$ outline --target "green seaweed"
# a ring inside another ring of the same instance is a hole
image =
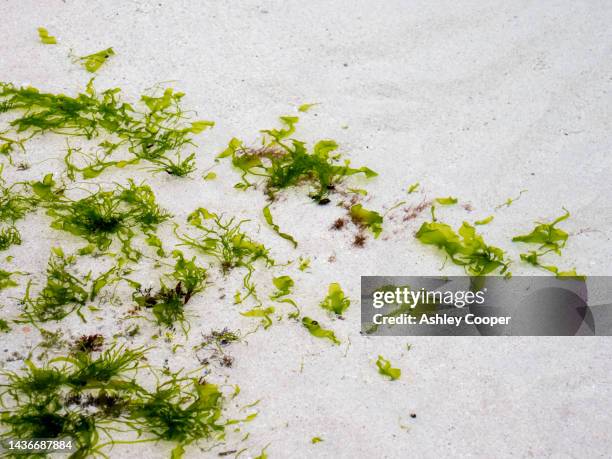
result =
[[[20,245],[22,242],[21,236],[18,230],[13,226],[4,228],[0,228],[0,251],[7,250],[10,246],[15,245]]]
[[[74,311],[80,311],[90,297],[90,292],[86,289],[91,276],[90,272],[82,278],[68,271],[75,263],[76,259],[74,255],[66,256],[61,248],[53,248],[48,263],[46,284],[35,298],[30,297],[31,282],[29,283],[23,300],[24,308],[24,316],[32,320],[43,322],[54,320],[60,320]]]
[[[62,135],[94,139],[104,134],[108,137],[98,144],[100,151],[94,155],[82,154],[88,162],[82,167],[75,166],[70,160],[70,149],[66,160],[69,176],[79,172],[86,178],[93,178],[111,166],[122,167],[143,160],[153,163],[152,168],[182,177],[194,170],[193,154],[182,160],[179,152],[187,146],[194,145],[192,136],[214,126],[214,122],[201,120],[189,122],[180,104],[184,94],[167,87],[160,96],[155,93],[142,95],[140,99],[146,110],[139,111],[132,105],[121,100],[119,88],[108,89],[100,93],[95,91],[92,79],[84,91],[73,97],[62,94],[45,93],[31,87],[17,87],[8,83],[0,83],[0,112],[18,111],[22,114],[10,121],[8,130],[0,133],[0,140],[5,141],[0,147],[0,152],[8,154],[18,145],[22,148],[25,141],[35,136],[50,132]],[[110,157],[123,146],[134,156],[130,159],[114,160]],[[28,133],[25,139],[13,139],[6,136],[9,131],[19,135]],[[176,158],[168,157],[174,151]]]
[[[78,58],[78,59],[87,71],[91,73],[95,73],[111,56],[116,55],[112,47],[108,48],[95,53]]]
[[[56,37],[50,35],[47,29],[40,26],[37,30],[41,43],[48,45],[52,45],[57,44],[57,42]]]
[[[9,326],[8,321],[4,319],[0,319],[0,332],[5,333],[7,333],[11,331],[11,327]]]
[[[111,191],[98,191],[78,200],[71,200],[65,196],[44,204],[47,208],[47,214],[54,218],[50,226],[55,229],[65,231],[83,238],[100,251],[107,251],[115,239],[121,242],[121,250],[129,260],[136,261],[143,255],[131,246],[131,242],[136,234],[133,230],[138,229],[146,235],[155,231],[157,226],[170,218],[170,214],[157,205],[152,189],[146,185],[137,185],[130,179],[127,186],[119,186]]]
[[[556,225],[570,217],[570,212],[565,209],[565,213],[550,223],[536,222],[537,224],[533,230],[527,234],[513,237],[511,241],[529,244],[535,244],[539,245],[538,249],[520,254],[521,260],[534,266],[539,267],[553,273],[558,277],[569,277],[585,279],[585,276],[577,274],[575,269],[564,271],[560,270],[557,266],[548,264],[543,264],[539,258],[551,252],[561,256],[561,250],[565,247],[569,237],[568,233],[563,230],[556,227]]]
[[[79,313],[87,302],[95,299],[103,288],[118,281],[122,278],[117,272],[122,266],[122,262],[115,266],[94,279],[90,271],[85,275],[78,275],[74,268],[76,261],[76,255],[66,255],[61,248],[56,247],[51,250],[46,272],[47,277],[45,285],[35,297],[31,297],[31,290],[32,282],[29,282],[23,300],[24,308],[23,317],[30,321],[36,322],[59,321],[73,312]]]
[[[273,323],[270,315],[275,312],[275,308],[271,306],[266,308],[261,307],[257,307],[245,312],[241,312],[240,314],[246,317],[250,317],[261,318],[261,324],[263,325],[264,329],[268,329]]]
[[[266,221],[280,237],[287,240],[291,242],[295,249],[297,247],[298,243],[292,236],[286,233],[281,232],[278,225],[274,223],[272,215],[270,209],[269,210],[270,204],[263,208],[263,214]]]
[[[185,307],[194,295],[204,290],[207,276],[206,270],[195,263],[195,257],[189,260],[185,259],[183,254],[179,251],[174,251],[173,255],[176,259],[174,270],[168,277],[172,282],[170,286],[166,285],[162,278],[160,289],[154,294],[151,289],[143,289],[139,285],[132,297],[140,307],[151,309],[158,325],[173,327],[178,321],[184,328],[185,318]]]
[[[283,276],[273,277],[273,284],[277,290],[270,295],[270,299],[276,301],[280,303],[290,304],[295,310],[293,313],[289,314],[289,318],[298,318],[300,314],[300,310],[297,304],[294,300],[290,298],[286,298],[287,295],[291,294],[294,284],[294,280],[290,276],[284,275]]]
[[[0,291],[1,291],[5,289],[14,287],[18,286],[17,282],[11,277],[18,274],[18,273],[6,271],[7,270],[0,269]]]
[[[254,262],[261,259],[269,266],[273,265],[274,261],[269,255],[268,249],[263,245],[254,241],[245,233],[241,229],[241,225],[248,220],[236,221],[235,217],[224,219],[216,214],[211,212],[204,208],[199,208],[188,216],[187,220],[191,226],[196,228],[202,233],[202,237],[193,237],[186,235],[178,235],[182,245],[194,248],[216,260],[225,274],[236,267],[244,267],[252,271]]]
[[[306,103],[304,104],[303,104],[298,107],[298,111],[303,113],[307,112],[313,107],[320,104],[316,103]]]
[[[103,450],[116,443],[134,443],[163,440],[175,443],[172,457],[179,457],[185,446],[203,439],[221,439],[226,425],[220,421],[223,399],[217,386],[192,378],[157,370],[143,363],[146,350],[141,348],[132,349],[122,346],[115,346],[98,354],[98,350],[76,351],[71,355],[55,358],[39,367],[29,360],[25,360],[25,368],[20,371],[2,371],[4,381],[1,394],[3,410],[0,414],[0,423],[5,427],[0,439],[19,438],[71,439],[75,445],[71,458],[76,459],[99,455],[107,457]],[[158,381],[153,390],[147,390],[136,382],[136,376],[145,370],[150,378]],[[118,432],[124,434],[121,441],[115,440],[111,435]],[[138,436],[133,440],[124,439],[129,432]]]
[[[309,331],[309,333],[315,337],[322,339],[327,339],[331,341],[335,344],[340,344],[340,341],[336,337],[333,331],[326,329],[322,328],[318,321],[315,320],[308,317],[303,317],[302,322],[303,326]]]
[[[546,223],[538,222],[537,226],[528,234],[513,237],[512,242],[520,242],[540,245],[539,250],[553,251],[560,255],[561,249],[565,247],[568,237],[568,233],[556,227],[557,224],[569,218],[570,214],[569,211],[565,210],[565,214],[557,218],[551,223]]]
[[[0,222],[10,226],[2,230],[4,237],[6,248],[20,239],[19,233],[14,226],[16,222],[22,219],[29,213],[35,209],[38,202],[38,198],[30,193],[28,185],[22,182],[13,183],[9,186],[2,176],[4,165],[0,163]]]
[[[406,193],[411,194],[417,191],[420,185],[420,183],[419,182],[415,182],[415,183],[409,186]]]
[[[434,221],[432,222],[424,222],[416,234],[415,237],[425,244],[433,245],[445,251],[453,263],[464,267],[467,273],[474,276],[483,276],[498,270],[501,275],[507,273],[509,265],[504,256],[504,252],[500,249],[486,244],[481,235],[477,234],[474,227],[465,221],[459,229],[458,234],[447,224]]]
[[[171,376],[169,380],[159,383],[154,391],[146,394],[130,405],[129,410],[130,423],[137,429],[152,435],[154,439],[172,442],[177,444],[171,455],[172,459],[182,457],[184,447],[202,439],[221,438],[224,431],[224,426],[220,421],[223,398],[218,386],[191,378],[181,377],[175,374]]]
[[[496,211],[497,210],[503,207],[509,207],[522,196],[523,193],[527,192],[527,190],[521,190],[517,196],[513,198],[509,198],[501,204],[495,207]]]
[[[328,288],[328,294],[324,300],[320,304],[321,307],[338,315],[342,315],[350,305],[350,299],[344,295],[344,293],[341,288],[340,284],[336,283],[331,283]]]
[[[491,215],[483,219],[475,221],[474,224],[477,225],[485,225],[493,221],[494,217],[495,216]]]
[[[386,359],[381,355],[379,355],[377,360],[376,365],[380,374],[388,377],[392,380],[398,380],[401,376],[401,370],[397,368],[393,368],[390,361]]]
[[[440,204],[443,205],[453,205],[457,203],[458,201],[458,199],[454,197],[448,196],[450,197],[440,198],[436,198],[435,201]]]
[[[333,140],[321,140],[314,145],[312,152],[308,152],[304,142],[289,138],[295,131],[295,125],[298,121],[297,117],[284,116],[280,118],[284,126],[280,129],[264,130],[263,146],[255,149],[246,147],[239,139],[233,138],[226,149],[217,158],[231,157],[233,166],[242,171],[242,180],[235,188],[246,189],[255,185],[246,178],[251,176],[264,178],[266,194],[273,199],[278,191],[307,183],[313,188],[309,196],[322,205],[329,202],[328,195],[347,175],[364,174],[367,178],[378,175],[368,167],[351,168],[348,159],[340,165],[341,155],[332,153],[339,147]]]
[[[369,228],[373,233],[375,238],[378,238],[382,230],[383,216],[377,212],[366,209],[360,204],[355,204],[350,209],[349,214],[353,222],[360,227],[365,228]]]

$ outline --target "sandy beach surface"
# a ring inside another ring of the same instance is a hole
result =
[[[463,274],[434,248],[420,244],[413,234],[430,216],[427,211],[405,222],[402,209],[441,196],[456,196],[461,204],[437,211],[453,227],[494,214],[496,220],[480,229],[487,242],[508,251],[514,275],[541,273],[519,261],[520,247],[510,242],[513,235],[529,232],[537,220],[551,221],[568,209],[572,217],[562,224],[571,237],[556,265],[592,276],[612,274],[612,183],[611,177],[612,1],[334,1],[103,1],[0,1],[0,80],[73,95],[84,88],[91,76],[71,59],[112,46],[116,53],[95,76],[96,88],[121,87],[123,97],[135,103],[145,90],[160,84],[185,92],[183,106],[217,125],[196,137],[198,172],[183,179],[148,172],[144,166],[110,169],[93,181],[104,185],[145,180],[180,225],[197,206],[251,220],[246,225],[254,238],[268,246],[279,265],[300,256],[312,258],[310,269],[300,273],[294,266],[258,267],[254,279],[266,293],[272,277],[288,273],[297,281],[293,297],[302,310],[336,332],[340,346],[312,337],[299,323],[283,318],[229,348],[235,362],[230,369],[213,363],[200,373],[230,392],[239,384],[241,395],[227,402],[229,415],[238,417],[257,410],[257,418],[228,433],[225,444],[189,446],[184,457],[216,457],[221,452],[246,449],[240,457],[256,457],[265,446],[269,458],[610,457],[612,441],[612,351],[608,337],[463,337],[365,337],[360,332],[359,288],[361,275],[400,275]],[[380,174],[374,180],[350,179],[351,186],[368,189],[363,205],[383,212],[404,199],[406,204],[388,213],[381,237],[354,248],[354,231],[330,231],[331,224],[347,212],[336,205],[316,206],[301,189],[285,192],[271,207],[276,223],[299,242],[297,250],[267,227],[260,210],[267,202],[262,192],[234,190],[239,174],[226,162],[213,161],[233,136],[255,145],[261,129],[277,127],[280,115],[300,115],[296,137],[311,143],[328,137],[339,142],[341,152],[357,166],[366,165]],[[243,277],[238,273],[225,277],[211,268],[208,289],[190,302],[191,326],[187,339],[180,331],[152,340],[158,329],[149,322],[126,319],[132,289],[123,283],[116,291],[118,299],[89,314],[86,324],[76,314],[44,328],[62,331],[68,341],[88,332],[111,337],[138,321],[141,331],[129,344],[153,346],[149,363],[174,369],[199,369],[198,354],[191,349],[211,330],[226,327],[248,333],[258,321],[238,314],[247,308],[231,300]],[[50,218],[39,210],[17,224],[24,242],[2,254],[2,268],[27,272],[36,285],[42,285],[50,247],[62,246],[68,253],[85,245],[79,238],[49,228]],[[31,166],[26,171],[6,166],[6,181],[39,180],[45,173],[63,171],[66,138],[47,134],[33,139],[14,158]],[[22,323],[0,337],[0,367],[16,370],[40,340],[40,333]],[[339,282],[353,303],[341,321],[318,308],[330,282]],[[119,446],[105,452],[111,457],[169,457],[170,443]],[[0,293],[1,317],[16,318],[26,282]],[[131,277],[145,284],[157,285],[161,271],[149,260],[140,263]],[[390,382],[377,373],[375,359],[381,353],[403,371],[401,380]],[[77,268],[100,272],[113,261],[86,257]],[[35,28],[43,26],[58,38],[58,46],[41,46]],[[159,235],[168,246],[176,242],[171,223],[160,228]],[[219,178],[206,182],[201,175],[211,166]],[[296,110],[303,103],[318,103],[305,114]],[[408,196],[406,187],[420,181],[420,190]],[[494,209],[527,189],[511,206]]]

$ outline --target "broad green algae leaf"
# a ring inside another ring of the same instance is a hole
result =
[[[328,288],[328,294],[324,300],[320,304],[321,307],[338,315],[342,315],[350,305],[350,299],[346,297],[339,283],[331,283]]]
[[[318,338],[331,340],[335,344],[340,344],[340,341],[336,337],[333,331],[325,329],[320,326],[319,322],[308,317],[303,317],[302,322],[303,326],[310,332],[310,334]]]
[[[481,235],[477,234],[474,227],[465,221],[457,233],[448,225],[440,222],[433,221],[423,223],[415,237],[425,244],[433,245],[445,251],[451,260],[456,264],[464,267],[469,275],[485,275],[498,270],[502,274],[507,272],[509,264],[504,257],[504,253],[501,249],[486,244]]]
[[[458,201],[458,199],[454,197],[452,197],[448,196],[450,197],[440,198],[436,198],[435,201],[440,204],[443,205],[453,205],[457,203]]]
[[[85,56],[79,58],[86,70],[91,73],[95,73],[111,56],[116,55],[112,47],[107,48],[107,49]]]
[[[475,221],[475,225],[485,225],[493,221],[494,217],[495,216],[491,215],[481,220]]]
[[[386,359],[381,355],[379,355],[377,360],[376,365],[380,374],[388,377],[392,380],[398,380],[401,376],[401,370],[397,368],[393,368],[390,361]]]
[[[570,217],[569,211],[565,210],[565,214],[559,217],[550,223],[537,222],[536,227],[528,234],[514,237],[511,241],[539,245],[539,249],[520,254],[520,259],[534,266],[540,267],[555,274],[558,277],[568,277],[580,279],[585,279],[585,276],[577,274],[575,269],[564,271],[560,270],[557,266],[553,265],[543,264],[539,258],[551,252],[560,255],[567,242],[569,236],[567,232],[556,227],[556,225]]]
[[[360,204],[355,204],[350,209],[350,216],[354,223],[360,226],[369,228],[373,233],[375,238],[378,238],[382,230],[383,217],[378,212],[366,209]]]
[[[261,318],[261,322],[264,328],[264,329],[268,329],[273,323],[270,315],[276,311],[274,307],[261,308],[263,307],[257,307],[245,312],[241,312],[240,314],[246,317],[250,317]]]
[[[42,43],[48,45],[52,45],[57,44],[57,42],[56,37],[49,35],[49,33],[46,28],[40,27],[36,30],[38,30],[39,37]]]

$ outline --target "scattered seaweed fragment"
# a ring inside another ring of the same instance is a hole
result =
[[[401,374],[401,370],[397,368],[393,368],[390,361],[386,359],[381,355],[379,355],[377,360],[376,365],[380,374],[388,377],[392,380],[396,380],[400,378]]]
[[[497,210],[504,207],[509,207],[522,196],[523,193],[527,192],[527,190],[521,190],[517,196],[513,198],[508,198],[501,204],[495,207],[496,211]]]
[[[274,277],[272,283],[276,287],[276,291],[271,294],[270,299],[280,303],[290,304],[296,310],[292,313],[288,315],[289,318],[295,319],[299,317],[300,313],[300,309],[294,300],[290,298],[287,298],[287,295],[291,294],[293,287],[295,283],[291,277],[287,275],[282,276]]]
[[[475,225],[484,225],[488,224],[493,221],[494,217],[495,216],[491,215],[485,218],[474,222]]]
[[[40,27],[37,30],[41,43],[45,44],[46,45],[52,45],[57,44],[57,41],[55,36],[51,36],[46,28]]]
[[[9,288],[18,286],[17,282],[11,277],[19,273],[10,272],[2,269],[0,269],[0,291]]]
[[[407,188],[407,193],[410,194],[411,194],[417,191],[420,185],[420,183],[419,182],[415,182]]]
[[[475,232],[475,227],[464,221],[457,234],[448,224],[433,221],[423,223],[415,236],[420,241],[425,244],[433,245],[445,251],[448,256],[454,263],[463,267],[469,275],[482,276],[499,270],[500,275],[508,272],[509,263],[505,258],[503,250],[486,244],[481,235]]]
[[[440,204],[443,205],[452,205],[457,204],[458,200],[457,198],[449,196],[450,197],[440,198],[436,198],[435,201]]]
[[[355,204],[350,209],[349,213],[353,223],[362,228],[367,228],[371,230],[375,238],[378,238],[382,230],[383,217],[378,212],[369,210],[365,208],[360,204]]]
[[[303,104],[298,107],[298,111],[303,113],[307,112],[313,107],[320,104],[316,103],[306,103],[304,104]]]
[[[331,283],[328,288],[328,294],[325,298],[320,304],[322,308],[332,312],[339,316],[343,314],[350,305],[350,299],[346,297],[339,283]]]
[[[537,224],[529,234],[517,236],[512,238],[512,242],[519,242],[529,244],[539,244],[538,250],[532,250],[526,253],[520,253],[520,259],[534,266],[539,267],[553,273],[558,277],[569,277],[584,278],[584,276],[578,275],[575,269],[565,271],[561,271],[557,266],[544,264],[540,261],[540,257],[552,252],[561,256],[561,251],[565,246],[569,237],[568,233],[563,230],[555,226],[570,217],[570,212],[565,209],[565,213],[550,223],[536,222]]]
[[[298,243],[292,236],[286,233],[281,232],[278,225],[274,223],[272,215],[270,209],[269,210],[270,204],[263,208],[263,214],[266,221],[280,237],[291,242],[295,249],[297,247]]]
[[[310,197],[321,205],[329,202],[328,194],[346,177],[357,174],[363,174],[368,178],[378,175],[367,167],[351,168],[348,159],[341,164],[341,155],[332,153],[339,147],[334,140],[321,140],[314,145],[312,152],[308,151],[304,142],[289,138],[295,131],[295,125],[298,121],[297,117],[282,116],[280,119],[284,126],[280,129],[263,130],[264,136],[262,148],[247,148],[237,137],[231,140],[227,148],[217,158],[231,157],[233,166],[242,171],[242,181],[234,187],[241,189],[246,189],[255,186],[246,177],[251,176],[264,178],[265,191],[272,200],[279,190],[304,184],[311,185]]]
[[[248,317],[261,318],[261,323],[266,330],[271,326],[273,322],[270,316],[275,312],[275,308],[271,306],[266,308],[260,307],[256,307],[250,310],[239,313],[243,316]]]
[[[340,344],[340,341],[336,337],[333,331],[326,329],[322,328],[318,321],[317,321],[306,316],[302,318],[302,323],[305,328],[315,337],[323,339],[327,339],[331,341],[335,344]]]
[[[4,409],[0,417],[0,423],[6,428],[0,438],[40,438],[55,439],[70,438],[75,444],[75,451],[71,457],[85,457],[96,453],[101,435],[109,435],[104,426],[121,418],[125,404],[142,389],[132,381],[144,352],[140,350],[131,350],[115,346],[97,357],[80,353],[73,356],[57,358],[39,368],[28,360],[23,372],[2,372],[7,381],[2,397]]]
[[[112,47],[108,48],[92,54],[80,57],[78,59],[87,71],[91,73],[95,73],[111,56],[116,55]]]

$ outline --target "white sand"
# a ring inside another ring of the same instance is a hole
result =
[[[67,57],[69,49],[82,56],[113,45],[117,53],[96,77],[97,88],[120,86],[131,101],[154,84],[167,81],[186,93],[185,106],[218,123],[213,130],[198,137],[199,171],[192,179],[177,180],[131,168],[101,175],[100,182],[122,181],[131,176],[148,180],[164,206],[172,209],[180,223],[197,205],[252,219],[251,227],[281,262],[302,253],[313,259],[311,272],[296,275],[293,268],[257,273],[264,289],[272,275],[290,272],[297,282],[295,298],[304,311],[335,330],[343,345],[336,347],[311,337],[300,325],[286,319],[230,348],[236,364],[230,370],[213,365],[210,381],[241,385],[242,393],[231,405],[242,406],[259,399],[259,417],[206,456],[226,450],[248,448],[242,457],[256,456],[267,443],[269,457],[486,457],[604,457],[610,454],[612,419],[611,353],[608,338],[371,338],[359,336],[359,275],[438,274],[442,255],[412,238],[426,214],[409,223],[389,222],[379,241],[369,240],[363,250],[352,249],[350,232],[332,233],[327,228],[344,211],[336,206],[318,207],[296,192],[272,207],[277,223],[301,242],[296,252],[266,226],[259,212],[265,201],[259,192],[239,193],[231,188],[239,177],[225,162],[215,169],[220,179],[204,183],[199,176],[233,135],[254,143],[259,129],[275,127],[278,115],[293,114],[301,102],[321,103],[302,118],[297,136],[309,141],[333,137],[354,164],[372,166],[381,176],[368,184],[367,207],[384,210],[403,198],[414,204],[425,198],[453,195],[474,207],[471,213],[458,206],[440,212],[450,224],[487,217],[497,205],[527,189],[518,202],[497,212],[494,223],[481,229],[488,243],[505,248],[516,261],[520,249],[509,242],[511,236],[530,229],[534,220],[555,218],[564,205],[573,215],[563,226],[573,234],[558,265],[594,276],[612,273],[612,203],[610,114],[612,2],[606,1],[336,1],[234,2],[140,1],[50,2],[10,1],[0,2],[0,80],[71,94],[84,87],[90,76]],[[231,300],[240,276],[225,280],[213,273],[215,284],[189,304],[195,316],[186,350],[172,356],[169,344],[158,343],[150,361],[160,364],[168,357],[171,369],[198,367],[191,349],[201,332],[226,325],[247,332],[255,321],[241,317]],[[5,253],[16,256],[7,268],[27,271],[40,283],[50,247],[59,244],[71,251],[83,242],[48,228],[49,219],[40,212],[19,223],[25,242]],[[39,178],[48,171],[60,171],[65,139],[48,136],[31,141],[24,157],[33,166],[26,172],[8,168],[9,181]],[[132,322],[116,324],[131,304],[105,306],[107,312],[85,324],[73,316],[60,325],[69,337],[96,330],[109,337]],[[328,319],[317,306],[331,281],[339,281],[354,301],[345,321]],[[27,354],[39,336],[16,325],[10,335],[0,335],[0,352]],[[169,445],[114,448],[110,457],[168,457]],[[403,370],[402,380],[391,383],[378,376],[373,362],[380,352]],[[2,292],[3,316],[14,318],[21,289]],[[56,47],[39,45],[36,30],[41,25],[61,40]],[[147,263],[134,278],[155,283],[158,277]],[[144,324],[134,344],[148,343],[154,329]],[[419,180],[423,192],[407,197],[405,188]],[[514,274],[536,272],[516,262]],[[197,448],[189,448],[186,457],[204,457]],[[23,364],[19,360],[2,364],[14,370]],[[461,273],[457,267],[446,265],[444,274]],[[171,241],[171,228],[167,226],[159,232]],[[123,287],[119,294],[129,299],[130,290]],[[314,435],[325,441],[311,445]]]

